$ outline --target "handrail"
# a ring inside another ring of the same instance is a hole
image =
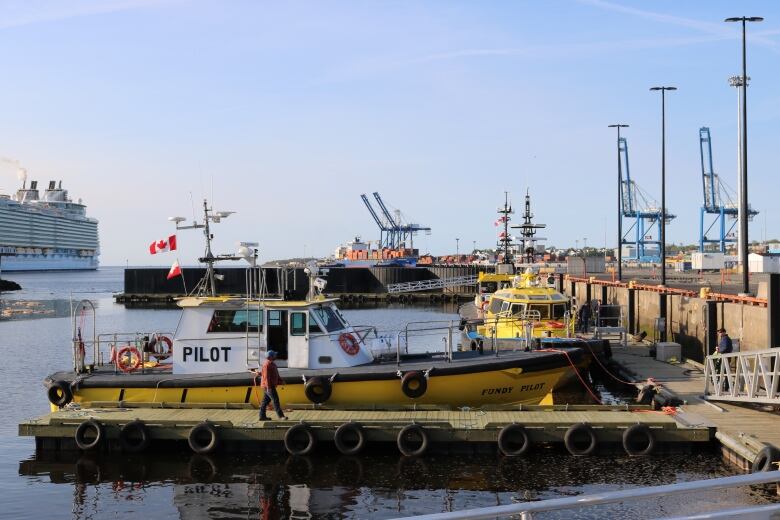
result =
[[[532,502],[526,502],[417,516],[417,520],[441,520],[486,519],[531,513],[572,509],[631,500],[679,494],[689,494],[695,491],[725,489],[735,487],[780,482],[780,470],[748,474],[655,486],[635,488],[587,495],[550,499]]]
[[[708,355],[705,359],[705,371],[704,376],[705,382],[704,395],[709,400],[718,400],[774,404],[780,404],[780,349],[765,349],[761,350]]]

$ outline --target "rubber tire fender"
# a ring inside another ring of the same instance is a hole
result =
[[[771,471],[774,462],[780,461],[780,450],[779,450],[773,446],[765,446],[756,456],[756,457],[751,465],[751,473],[760,472]]]
[[[193,452],[202,455],[214,452],[219,447],[219,435],[215,426],[210,421],[204,421],[192,427],[188,435],[188,443]],[[209,434],[210,438],[208,442],[204,444],[199,440],[199,435],[204,432]]]
[[[71,388],[70,383],[62,380],[59,380],[52,383],[47,390],[47,396],[50,403],[61,408],[65,406],[71,402],[73,398],[73,394]]]
[[[118,437],[120,445],[123,451],[127,453],[142,453],[149,445],[151,440],[149,430],[143,421],[139,419],[134,419],[121,427]],[[140,439],[139,442],[133,442],[133,435],[137,435]]]
[[[400,452],[405,456],[422,456],[427,452],[430,442],[429,437],[425,429],[420,424],[409,424],[400,430],[397,437],[397,446]],[[419,435],[421,442],[420,446],[416,449],[411,448],[407,443],[406,438],[410,433]]]
[[[365,434],[361,423],[351,422],[343,424],[336,429],[334,436],[334,443],[339,452],[344,455],[357,455],[364,449],[366,442]],[[351,433],[357,436],[357,441],[353,446],[345,442],[344,436]]]
[[[326,402],[331,397],[332,391],[332,384],[326,377],[320,376],[315,376],[310,378],[306,381],[304,389],[305,395],[310,401],[316,404],[321,404]]]
[[[564,436],[564,444],[569,453],[575,456],[588,456],[593,454],[596,450],[598,446],[598,441],[594,431],[591,426],[585,423],[576,423],[567,430]],[[586,449],[582,450],[575,444],[576,440],[576,436],[581,433],[586,433],[590,439],[590,443]]]
[[[99,422],[93,419],[89,419],[79,424],[74,435],[74,439],[78,448],[84,451],[92,450],[98,447],[101,443],[105,435],[105,429]],[[86,433],[91,429],[93,429],[95,433],[94,439],[90,441],[86,439]]]
[[[418,398],[423,396],[427,390],[427,379],[423,373],[419,371],[410,371],[403,375],[401,382],[401,387],[403,394],[410,398]],[[416,388],[412,387],[416,384]]]
[[[644,456],[649,455],[655,450],[656,442],[655,436],[647,425],[643,424],[634,424],[624,431],[622,437],[622,444],[625,451],[629,456]],[[644,447],[637,448],[636,443],[638,439],[642,443],[639,445]]]
[[[498,450],[506,456],[521,456],[528,452],[531,446],[531,442],[526,429],[521,424],[509,424],[500,430],[497,440]],[[511,448],[516,439],[514,437],[519,435],[522,439],[522,445],[518,448]]]
[[[300,423],[292,426],[285,432],[284,439],[284,445],[289,454],[296,456],[302,456],[311,454],[317,446],[317,439],[311,427],[305,423]],[[307,438],[307,444],[302,448],[297,447],[294,443],[295,437],[300,434],[304,434]]]

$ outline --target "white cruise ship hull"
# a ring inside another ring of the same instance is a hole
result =
[[[94,256],[85,257],[69,254],[26,254],[11,256],[3,256],[0,262],[0,271],[5,272],[36,271],[71,270],[96,270],[99,265],[98,257]]]

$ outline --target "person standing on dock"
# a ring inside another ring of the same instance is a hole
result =
[[[278,369],[274,362],[277,356],[275,351],[269,350],[266,356],[267,358],[262,367],[261,372],[262,381],[261,386],[264,391],[264,396],[260,405],[259,416],[259,420],[269,420],[266,411],[269,403],[273,402],[273,405],[279,419],[286,419],[282,409],[276,387],[284,383],[283,379],[279,375]]]
[[[589,300],[580,307],[579,312],[579,331],[584,333],[588,332],[589,323],[591,316],[591,304]]]
[[[719,338],[719,342],[717,348],[717,352],[721,354],[730,354],[733,350],[733,345],[732,341],[727,332],[723,327],[718,330]]]

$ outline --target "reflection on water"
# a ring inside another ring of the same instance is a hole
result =
[[[71,314],[71,301],[59,299],[51,300],[29,300],[12,299],[8,300],[0,300],[0,320],[19,320],[45,318],[52,318],[69,317]]]
[[[325,455],[314,458],[274,455],[212,456],[197,455],[93,456],[73,453],[66,455],[41,454],[19,464],[19,473],[32,484],[47,482],[72,487],[73,518],[93,518],[132,502],[136,511],[155,504],[155,515],[189,519],[212,518],[361,518],[390,517],[487,506],[641,486],[658,485],[699,478],[711,478],[730,474],[714,452],[641,459],[606,455],[590,458],[573,458],[553,449],[517,460],[493,455],[433,456],[422,459],[400,458],[394,454],[353,457]],[[586,517],[647,518],[673,511],[703,511],[736,503],[763,503],[774,499],[771,491],[758,488],[751,490],[731,490],[658,500],[654,499],[580,511]]]

